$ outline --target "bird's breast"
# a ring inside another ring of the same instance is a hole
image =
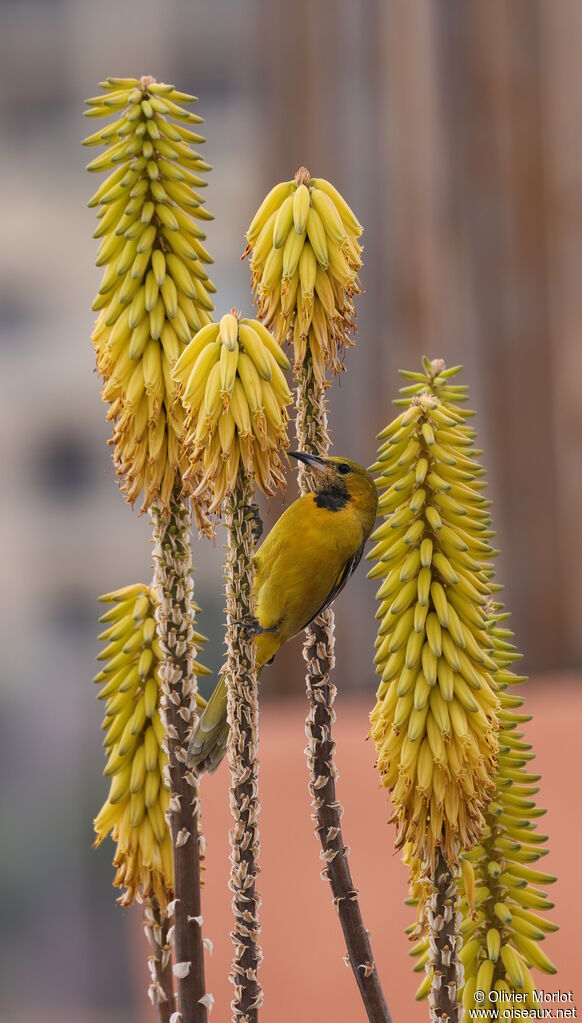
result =
[[[317,505],[315,495],[310,494],[291,505],[281,517],[257,553],[257,573],[255,583],[257,617],[263,628],[276,628],[281,642],[296,634],[311,620],[326,601],[348,561],[360,547],[363,539],[362,527],[357,516],[347,504],[343,509],[333,510]]]

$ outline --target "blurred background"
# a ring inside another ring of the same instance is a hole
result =
[[[267,189],[302,165],[336,183],[366,228],[358,340],[329,396],[334,449],[367,465],[375,459],[375,434],[391,419],[399,368],[417,369],[422,354],[464,364],[494,504],[500,574],[529,681],[529,703],[551,844],[548,869],[560,874],[554,914],[563,930],[548,943],[562,989],[573,987],[581,888],[574,875],[580,844],[580,782],[582,546],[579,537],[582,502],[582,286],[582,5],[576,0],[318,0],[191,1],[4,0],[0,6],[0,78],[2,242],[0,249],[0,421],[3,653],[0,680],[0,1013],[3,1020],[90,1023],[151,1018],[144,997],[146,971],[139,910],[124,912],[114,904],[110,842],[92,852],[92,821],[106,793],[94,675],[99,593],[150,577],[149,521],[124,505],[113,476],[91,342],[91,302],[98,285],[94,213],[85,206],[97,183],[85,173],[83,101],[106,75],[154,75],[200,97],[198,110],[206,119],[204,156],[214,165],[206,195],[215,219],[208,231],[219,315],[233,305],[251,311],[248,265],[240,262],[244,231]],[[303,754],[303,677],[300,641],[280,655],[262,685],[263,870],[266,1019],[362,1019],[352,978],[342,963],[339,928],[319,872],[318,850],[311,831]],[[338,601],[338,753],[352,863],[395,1018],[425,1019],[427,1008],[412,1003],[415,985],[404,937],[406,874],[392,851],[393,836],[365,737],[373,695],[374,586],[361,570]],[[219,1021],[228,1016],[227,771],[223,770],[203,786],[204,818],[209,841],[205,915],[216,952],[207,969]],[[196,595],[204,610],[200,628],[211,638],[205,660],[216,670],[222,660],[222,534],[213,544],[195,540]],[[281,509],[263,507],[267,529]],[[280,883],[280,861],[290,859],[286,885]]]

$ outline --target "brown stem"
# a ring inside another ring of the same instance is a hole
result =
[[[171,1017],[175,1010],[175,999],[173,983],[171,946],[169,935],[170,922],[168,917],[163,911],[153,895],[146,902],[144,913],[144,929],[152,950],[148,962],[151,979],[149,990],[150,999],[156,1008],[158,1023],[169,1023]]]
[[[432,1023],[460,1023],[463,1013],[462,1008],[458,1001],[458,992],[463,982],[463,968],[457,953],[461,950],[459,934],[460,915],[457,910],[458,888],[455,874],[448,865],[440,849],[437,854],[433,881],[434,891],[427,901],[427,918],[429,930],[429,944],[430,950],[429,963],[432,968],[433,980],[429,995],[430,1017]]]
[[[315,812],[316,832],[322,846],[321,858],[326,862],[321,875],[331,883],[334,905],[339,915],[347,950],[347,957],[354,973],[369,1020],[373,1023],[391,1023],[391,1018],[374,960],[368,933],[364,924],[358,900],[358,892],[353,883],[348,863],[349,848],[345,846],[341,828],[342,806],[336,798],[335,781],[337,774],[334,762],[335,743],[332,738],[332,726],[335,719],[333,704],[336,690],[329,675],[335,663],[334,646],[334,613],[329,608],[307,628],[303,653],[307,664],[306,684],[309,707],[306,723],[308,739],[307,756],[310,773],[309,787]],[[299,374],[297,400],[297,436],[300,449],[319,454],[326,454],[329,448],[326,408],[323,388],[315,379],[310,361],[306,360]],[[305,472],[302,468],[299,473],[300,487],[304,493],[308,488]]]
[[[294,176],[295,180],[299,185],[303,184],[308,185],[311,177],[310,173],[306,167],[302,166],[296,171]]]
[[[230,804],[234,824],[230,832],[231,868],[229,887],[234,896],[232,902],[234,925],[231,934],[234,950],[230,979],[234,986],[234,996],[231,1006],[235,1023],[256,1023],[262,1000],[262,988],[256,976],[263,956],[257,940],[260,929],[258,914],[261,899],[256,890],[257,861],[259,852],[258,829],[259,808],[258,793],[258,689],[255,665],[255,644],[243,623],[249,624],[254,620],[253,579],[253,533],[255,525],[252,482],[239,472],[236,488],[226,505],[226,522],[228,534],[226,577],[227,660],[225,674],[227,686],[227,707],[229,726],[228,759],[231,775]]]
[[[161,707],[165,718],[169,778],[171,795],[169,813],[173,849],[175,887],[173,940],[174,950],[174,974],[177,978],[178,1009],[183,1023],[207,1023],[207,1014],[205,989],[200,886],[200,847],[198,787],[197,777],[186,766],[186,752],[195,714],[196,681],[192,671],[192,662],[195,651],[192,636],[194,630],[192,566],[190,543],[190,508],[175,490],[167,513],[155,507],[152,511],[154,530],[154,582],[160,599],[156,614],[158,636],[164,655],[160,668],[162,691]]]

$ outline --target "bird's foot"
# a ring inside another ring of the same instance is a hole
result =
[[[277,628],[277,625],[267,628],[262,627],[255,616],[246,616],[240,623],[240,629],[247,638],[253,638],[264,633],[275,632]]]
[[[263,533],[263,524],[258,505],[253,502],[250,506],[250,510],[252,522],[252,532],[255,543],[258,543]]]
[[[259,635],[264,631],[261,626],[258,620],[255,616],[246,616],[240,623],[240,629],[246,638],[253,638]]]

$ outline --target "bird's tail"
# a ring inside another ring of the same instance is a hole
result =
[[[188,760],[195,767],[198,774],[207,771],[211,773],[215,771],[226,753],[228,733],[229,728],[227,718],[227,693],[225,679],[222,677],[209,699],[199,720],[196,730],[192,736],[188,750]]]

